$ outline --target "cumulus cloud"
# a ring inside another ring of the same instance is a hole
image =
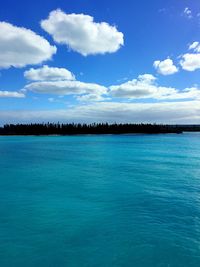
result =
[[[43,38],[32,31],[25,28],[15,26],[9,23],[4,22],[0,22],[0,68],[19,67],[23,67],[30,64],[37,64],[47,60],[51,59],[52,55],[56,53],[56,47],[50,45],[48,41]]]
[[[181,58],[180,64],[184,70],[189,71],[194,71],[198,69],[200,69],[200,53],[194,54],[196,53],[191,54],[193,53],[187,53],[183,55],[182,56],[182,60]]]
[[[85,56],[90,55],[109,53],[115,52],[124,44],[123,33],[119,32],[115,26],[112,26],[105,22],[99,22],[101,23],[94,22],[94,18],[92,16],[81,14],[67,14],[62,11],[58,9],[51,12],[49,15],[48,19],[41,21],[41,27],[53,37],[54,41],[58,43],[67,45],[71,49]]]
[[[160,87],[155,84],[156,79],[153,75],[147,74],[143,74],[145,75],[141,75],[136,79],[123,83],[119,85],[114,85],[109,87],[111,95],[114,97],[131,98],[129,99],[136,98],[159,98],[162,96],[166,96],[176,93],[176,89],[172,88]]]
[[[32,91],[38,93],[52,94],[63,95],[81,95],[90,94],[100,96],[98,95],[106,94],[107,92],[107,88],[103,86],[93,83],[86,83],[78,81],[69,81],[65,80],[67,81],[46,81],[30,83],[23,88],[27,91]]]
[[[86,123],[95,122],[119,122],[142,123],[140,122],[149,123],[192,123],[199,123],[200,119],[200,101],[186,101],[177,103],[175,102],[149,103],[123,103],[103,102],[93,103],[86,105],[81,105],[63,110],[44,110],[8,111],[0,111],[0,123],[2,124],[6,123],[27,122],[43,122],[52,121],[57,122],[58,120],[64,122],[88,122]]]
[[[156,60],[158,61],[154,61],[153,65],[154,67],[158,72],[159,73],[163,75],[170,75],[175,73],[178,72],[178,69],[174,64],[172,60],[168,58],[169,59],[166,59],[162,61]]]
[[[60,72],[61,68],[50,68],[45,66],[38,69],[32,69],[26,72],[25,73],[25,77],[28,77],[33,80],[37,80],[37,81],[29,83],[21,90],[21,93],[25,93],[31,91],[35,93],[44,94],[52,94],[57,95],[61,97],[69,95],[73,96],[75,99],[81,102],[98,102],[109,101],[113,98],[118,98],[131,100],[136,99],[162,100],[172,101],[192,99],[200,99],[200,89],[197,87],[186,88],[181,90],[171,87],[167,87],[161,86],[157,84],[156,77],[150,74],[146,74],[140,75],[135,79],[122,83],[118,85],[113,85],[107,88],[107,87],[94,83],[87,83],[75,80],[58,80],[63,77],[67,78],[64,69]],[[75,79],[70,72],[67,71],[66,74],[70,76]],[[57,71],[54,74],[54,69]]]
[[[42,66],[44,67],[38,68],[36,69],[32,68],[29,70],[25,71],[24,76],[27,79],[33,81],[50,81],[69,80],[75,80],[75,76],[68,70],[64,68],[50,67],[49,67],[46,65]]]
[[[109,87],[111,96],[117,98],[140,99],[148,99],[165,100],[169,100],[194,99],[200,99],[200,89],[196,87],[188,88],[181,90],[171,87],[166,87],[160,86],[156,83],[156,79],[153,75],[149,74],[145,74],[143,75],[139,75],[137,79],[134,79],[125,83],[118,85],[111,86]]]
[[[23,98],[25,97],[24,93],[20,92],[10,91],[0,91],[0,98]]]
[[[187,71],[194,71],[198,69],[200,69],[200,43],[196,41],[189,45],[189,50],[193,50],[193,53],[187,53],[181,56],[180,64],[183,69]]]

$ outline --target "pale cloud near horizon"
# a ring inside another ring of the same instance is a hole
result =
[[[22,27],[18,27],[6,22],[0,22],[0,68],[7,68],[14,67],[19,68],[28,65],[32,64],[32,65],[41,63],[52,58],[52,56],[56,53],[57,49],[55,46],[51,46],[49,42],[41,36],[30,30]]]
[[[59,9],[52,11],[47,19],[41,21],[41,27],[53,37],[54,41],[60,44],[65,44],[71,49],[85,56],[90,55],[110,53],[114,53],[124,44],[124,40],[123,33],[118,31],[116,27],[112,26],[105,22],[99,22],[101,23],[94,22],[94,18],[91,16],[83,14],[67,14]]]
[[[178,72],[178,68],[174,65],[173,61],[169,58],[166,59],[162,61],[158,60],[154,61],[153,65],[155,69],[156,69],[159,74],[165,75],[169,75],[174,74]]]
[[[40,68],[35,69],[33,68],[30,69],[24,72],[24,76],[27,80],[34,81],[50,81],[69,80],[75,80],[75,76],[73,73],[66,69],[65,68],[51,67],[45,65]]]
[[[82,122],[86,123],[97,122],[107,122],[111,123],[116,122],[149,123],[195,123],[199,123],[200,117],[200,101],[184,101],[179,103],[175,102],[147,103],[127,103],[99,102],[86,105],[79,105],[67,109],[53,110],[32,110],[1,111],[0,116],[0,120],[2,124],[7,123],[14,123],[18,122],[22,123],[35,122],[44,122],[51,121],[57,122],[58,120],[64,122]]]

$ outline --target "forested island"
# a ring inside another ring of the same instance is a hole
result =
[[[0,128],[0,135],[66,135],[89,134],[121,134],[144,133],[148,134],[171,133],[175,133],[179,134],[185,131],[200,131],[200,125],[174,125],[152,124],[145,124],[117,123],[110,124],[108,123],[94,123],[90,124],[70,123],[65,124],[59,123],[35,123],[33,124],[7,124],[1,127]]]

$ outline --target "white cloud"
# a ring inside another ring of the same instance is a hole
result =
[[[166,97],[168,98],[164,98],[164,99],[175,100],[173,101],[178,100],[190,99],[195,100],[200,100],[200,88],[196,87],[189,87],[191,88],[186,88],[182,90],[177,90],[175,94],[171,94],[173,95]]]
[[[142,123],[140,122],[149,123],[196,123],[200,124],[200,101],[186,101],[177,103],[177,102],[148,103],[124,103],[102,102],[93,103],[86,105],[81,105],[63,110],[38,110],[33,111],[29,110],[23,111],[0,111],[0,123],[32,122],[43,122],[52,121],[57,122],[58,120],[62,122],[88,122],[86,123],[95,122],[119,122]]]
[[[75,76],[68,70],[64,68],[50,67],[49,68],[46,64],[42,67],[37,69],[32,68],[29,70],[25,71],[24,76],[27,79],[33,81],[51,81],[68,80],[75,80]]]
[[[156,81],[156,77],[150,74],[139,75],[137,79],[134,79],[118,85],[113,85],[108,88],[104,86],[94,83],[87,83],[75,80],[59,80],[62,76],[65,77],[59,68],[50,68],[46,66],[39,69],[32,69],[27,72],[29,73],[24,72],[26,77],[30,75],[30,79],[41,80],[41,81],[32,82],[28,84],[22,89],[21,88],[21,93],[25,93],[29,91],[42,94],[52,94],[57,95],[60,97],[70,95],[79,101],[84,102],[95,102],[110,101],[112,97],[117,98],[132,100],[133,99],[147,99],[171,101],[184,100],[190,99],[188,100],[200,99],[200,90],[198,87],[186,88],[181,90],[171,87],[166,87],[158,85]],[[56,73],[52,70],[56,69],[58,71]],[[50,79],[46,81],[41,79],[45,79],[48,78]],[[49,98],[52,103],[52,98]],[[46,70],[43,72],[44,68]]]
[[[0,91],[0,98],[24,98],[25,96],[22,92],[8,91]]]
[[[194,16],[192,16],[192,11],[187,7],[186,6],[183,12],[184,15],[189,19],[190,19]]]
[[[19,67],[23,67],[30,64],[37,64],[47,60],[51,59],[52,55],[56,53],[56,47],[50,45],[48,41],[43,38],[32,31],[25,28],[15,26],[9,23],[4,22],[0,22],[0,68]]]
[[[156,60],[158,61],[154,61],[153,65],[154,67],[158,72],[159,73],[163,75],[170,75],[175,73],[178,72],[178,69],[174,64],[172,60],[168,58],[169,59],[166,59],[162,61]]]
[[[181,55],[181,57],[180,64],[183,69],[187,71],[194,71],[198,69],[200,69],[200,43],[196,41],[189,45],[189,50],[193,50],[193,53],[188,53]]]
[[[34,82],[27,85],[23,88],[27,91],[32,91],[38,93],[50,94],[65,95],[84,95],[86,94],[99,96],[107,93],[107,88],[103,86],[97,84],[91,83],[86,83],[78,81],[43,81],[41,82]]]
[[[198,69],[200,69],[200,53],[194,54],[196,53],[187,53],[181,56],[182,60],[181,58],[180,64],[184,70],[190,71],[194,71]]]
[[[41,27],[47,32],[52,35],[55,42],[66,45],[73,50],[85,56],[92,54],[97,54],[112,53],[117,51],[124,43],[123,37],[123,33],[119,32],[115,26],[112,26],[105,22],[98,23],[94,22],[94,18],[92,16],[81,14],[67,14],[60,10],[53,10],[49,15],[48,19],[41,21]]]
[[[22,92],[32,91],[36,93],[51,94],[55,94],[60,96],[58,97],[62,97],[66,95],[71,95],[75,97],[79,101],[85,102],[92,101],[102,101],[105,97],[102,95],[107,95],[108,92],[106,87],[93,83],[88,83],[82,82],[75,80],[75,76],[68,70],[63,68],[49,67],[45,64],[43,67],[36,69],[32,68],[24,73],[24,76],[28,79],[34,81],[26,85],[21,91]],[[49,98],[49,102],[55,102],[53,98]]]
[[[176,93],[176,89],[172,88],[160,87],[155,84],[156,79],[153,75],[147,74],[143,75],[141,75],[136,79],[117,85],[111,86],[109,87],[111,95],[114,97],[128,98],[132,99],[137,98],[160,98],[164,96],[166,97],[169,95]]]
[[[177,88],[159,86],[156,82],[156,78],[152,75],[148,74],[143,74],[145,75],[141,75],[136,79],[134,79],[125,83],[118,85],[111,86],[109,87],[111,96],[118,98],[137,99],[148,99],[165,100],[176,101],[174,100],[193,99],[200,99],[200,89],[196,87],[188,88],[181,90],[175,89]]]

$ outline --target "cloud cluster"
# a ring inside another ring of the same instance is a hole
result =
[[[32,31],[25,28],[15,26],[9,23],[5,22],[0,22],[0,68],[19,67],[23,67],[30,64],[38,64],[44,61],[48,60],[52,58],[53,54],[55,54],[57,50],[55,46],[51,46],[48,41],[43,38]]]
[[[104,97],[101,95],[107,94],[107,88],[103,86],[93,83],[88,83],[82,82],[75,80],[75,75],[66,69],[62,68],[49,67],[46,65],[42,67],[37,69],[32,68],[24,73],[24,75],[28,80],[35,81],[26,85],[23,89],[24,92],[31,91],[36,93],[51,94],[55,94],[61,96],[67,95],[71,95],[76,96],[77,100],[82,101],[101,101]]]
[[[189,50],[193,50],[193,53],[187,53],[183,55],[182,55],[181,59],[180,64],[184,70],[189,71],[194,71],[198,69],[200,69],[200,46],[199,42],[194,42],[189,46]]]
[[[90,55],[110,53],[116,52],[120,47],[124,44],[123,33],[119,32],[115,26],[112,26],[105,22],[98,23],[94,22],[94,18],[92,16],[81,14],[67,14],[62,11],[58,9],[51,12],[49,15],[48,19],[42,20],[41,23],[41,27],[53,37],[54,41],[58,43],[67,45],[71,49],[85,56]]]
[[[75,75],[70,71],[64,68],[52,67],[45,65],[38,68],[31,68],[24,72],[24,77],[28,80],[28,84],[19,92],[11,91],[0,91],[0,97],[10,97],[21,98],[25,97],[25,93],[30,91],[40,94],[63,96],[71,95],[80,102],[76,106],[63,110],[14,112],[8,111],[0,113],[0,120],[8,122],[51,121],[56,121],[60,120],[65,121],[92,122],[96,121],[121,122],[144,122],[181,123],[194,122],[200,120],[200,89],[197,87],[186,88],[182,90],[171,87],[160,86],[157,82],[156,77],[150,74],[140,75],[136,78],[117,85],[112,85],[108,87],[94,83],[88,83],[76,80]],[[93,17],[82,14],[66,14],[60,10],[55,10],[50,13],[48,19],[41,21],[41,25],[44,30],[51,34],[55,42],[66,45],[71,49],[85,56],[90,55],[110,53],[116,52],[124,43],[124,38],[122,33],[118,31],[116,27],[104,22],[96,23]],[[19,67],[23,67],[30,64],[38,64],[46,60],[51,59],[56,52],[56,47],[51,45],[47,40],[28,29],[17,27],[11,24],[4,22],[0,22],[0,68]],[[189,47],[188,53],[182,55],[179,63],[183,70],[192,71],[200,68],[200,42],[193,42]],[[179,69],[174,64],[172,59],[168,58],[164,60],[156,60],[153,65],[157,72],[163,75],[170,75],[176,73]],[[183,11],[188,17],[192,16],[191,10],[187,8]],[[49,102],[57,102],[59,99],[48,97]],[[143,101],[132,101],[139,99]],[[129,103],[118,103],[125,101]]]
[[[22,91],[24,92],[31,91],[36,93],[45,94],[52,94],[60,96],[72,95],[79,101],[85,102],[92,101],[100,101],[109,100],[109,101],[113,98],[118,98],[131,100],[136,99],[141,99],[166,100],[171,101],[191,99],[200,99],[200,89],[196,87],[188,88],[181,90],[171,87],[167,87],[159,86],[156,81],[156,77],[150,74],[146,74],[142,75],[139,75],[137,79],[134,79],[118,85],[113,85],[107,88],[107,87],[98,84],[81,82],[76,80],[51,80],[51,79],[44,81],[43,80],[30,83],[26,85]],[[48,68],[51,69],[52,78],[56,76],[52,74],[54,68]],[[57,68],[55,68],[56,72],[57,74]]]
[[[156,79],[153,75],[149,74],[145,74],[143,75],[139,75],[138,78],[118,85],[111,86],[109,87],[111,96],[116,98],[139,99],[148,99],[165,100],[174,101],[178,100],[195,99],[200,99],[200,89],[196,87],[186,88],[182,90],[179,90],[175,88],[170,87],[166,87],[160,86],[156,83]]]
[[[94,22],[94,18],[88,15],[78,14],[66,14],[60,10],[55,10],[50,13],[49,18],[41,22],[41,27],[53,36],[54,40],[58,43],[66,44],[69,48],[82,54],[82,55],[97,54],[112,53],[117,51],[122,46],[124,42],[122,33],[118,31],[116,27],[104,22],[98,23]],[[14,67],[19,68],[31,65],[39,64],[45,61],[50,60],[57,51],[56,46],[53,46],[43,37],[30,30],[23,27],[18,27],[6,22],[0,22],[0,68],[7,68]],[[26,78],[34,81],[39,79],[43,80],[48,78],[49,74],[51,79],[59,80],[67,78],[73,80],[75,79],[65,70],[59,69],[56,76],[52,79],[51,70],[44,66],[43,69],[35,71],[34,69],[30,69],[29,73],[25,73]],[[52,72],[56,73],[55,68]]]
[[[175,73],[178,72],[178,68],[174,65],[173,61],[169,58],[167,59],[166,59],[162,61],[159,60],[155,61],[154,61],[153,65],[154,67],[158,72],[159,73],[163,75],[170,75]]]
[[[190,44],[188,48],[189,52],[181,55],[180,57],[179,55],[179,63],[182,69],[190,72],[200,69],[200,43],[196,41],[191,44]],[[166,59],[162,61],[158,60],[154,61],[153,65],[157,72],[163,75],[170,75],[178,72],[179,71],[178,67],[175,66],[173,62],[174,61],[169,58]]]

